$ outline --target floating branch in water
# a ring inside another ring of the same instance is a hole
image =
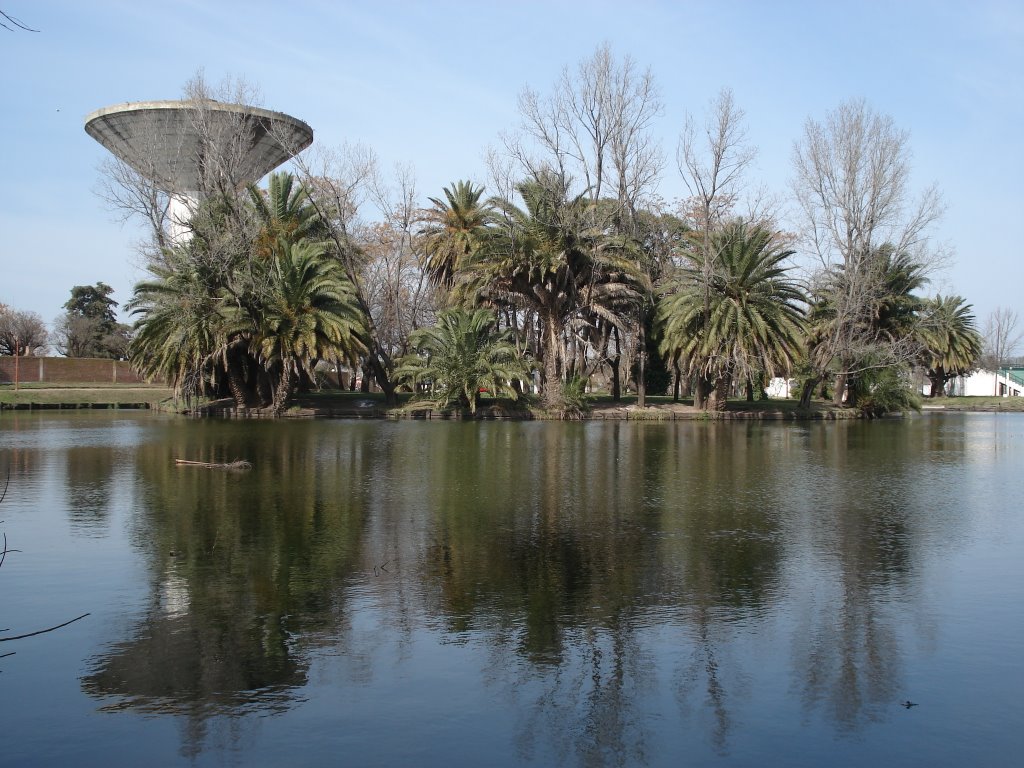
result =
[[[176,465],[195,466],[206,468],[215,468],[237,470],[247,470],[252,468],[252,464],[245,460],[236,460],[232,462],[224,463],[216,463],[195,461],[180,459],[175,459]]]

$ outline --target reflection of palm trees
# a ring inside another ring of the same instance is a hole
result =
[[[885,582],[897,572],[887,569],[884,560],[893,558],[892,547],[900,548],[901,532],[877,524],[876,510],[859,511],[844,509],[839,513],[852,519],[838,531],[838,575],[834,591],[823,597],[817,622],[797,644],[802,669],[804,706],[809,709],[822,706],[841,731],[856,731],[867,721],[875,720],[895,700],[900,688],[900,654],[895,629],[895,616],[886,614],[885,601],[891,586]]]
[[[807,684],[804,693],[806,706],[822,703],[841,731],[855,731],[867,720],[875,720],[899,692],[898,650],[892,625],[875,613],[872,598],[862,593],[858,595],[843,595],[839,626],[822,628],[810,638],[812,648],[807,671]]]
[[[713,723],[710,732],[711,743],[717,753],[726,754],[728,750],[728,740],[732,725],[732,717],[729,710],[726,686],[722,680],[716,644],[721,640],[713,636],[717,631],[706,606],[695,609],[696,635],[697,642],[693,650],[691,662],[679,672],[679,697],[685,710],[687,700],[696,696],[699,687],[703,687],[705,695],[704,701]]]
[[[437,463],[428,490],[439,537],[428,551],[427,577],[438,584],[440,606],[451,631],[486,631],[495,657],[493,676],[528,715],[517,727],[522,756],[552,747],[563,763],[575,753],[584,764],[630,765],[641,762],[647,724],[638,714],[643,691],[653,686],[653,670],[644,660],[633,617],[651,597],[643,593],[647,573],[657,567],[653,530],[635,523],[629,481],[603,464],[611,454],[602,443],[619,440],[619,425],[595,431],[578,424],[534,431],[529,425],[500,426],[475,446],[456,446],[455,441],[478,442],[481,430],[444,430],[445,444],[431,447],[447,456],[460,456],[457,483],[449,463]],[[520,456],[534,482],[524,485],[504,457]],[[643,471],[643,460],[638,456],[628,473]],[[480,507],[480,498],[491,499],[491,505]],[[508,670],[524,667],[524,671],[510,676]]]
[[[152,711],[182,715],[190,722],[185,736],[201,740],[217,717],[232,719],[255,709],[271,711],[287,709],[306,680],[309,648],[318,644],[338,642],[346,624],[344,581],[360,568],[362,531],[365,519],[365,497],[348,479],[369,473],[376,452],[345,452],[353,464],[347,468],[339,462],[335,472],[320,473],[313,425],[275,431],[275,440],[253,440],[253,433],[265,431],[269,425],[252,423],[217,430],[223,455],[202,455],[213,460],[244,456],[256,466],[246,475],[175,468],[175,455],[195,455],[199,425],[169,421],[164,439],[147,443],[136,453],[137,471],[145,483],[134,537],[149,559],[152,578],[151,606],[128,635],[92,661],[92,671],[81,681],[85,692],[107,700],[106,708]],[[182,747],[187,754],[196,754],[203,748],[200,740]],[[290,478],[286,486],[279,481],[285,470]]]
[[[908,491],[913,484],[900,477],[900,457],[909,454],[905,430],[885,435],[851,427],[853,434],[832,440],[827,464],[833,471],[819,480],[820,503],[816,504],[814,534],[826,556],[833,564],[834,581],[823,580],[820,574],[804,599],[814,613],[797,635],[796,656],[805,709],[821,708],[841,732],[852,732],[879,718],[896,700],[901,688],[901,653],[896,630],[905,617],[898,615],[895,607],[902,592],[906,591],[911,558],[912,531],[906,523],[916,504]],[[861,478],[857,495],[842,483],[855,474]]]
[[[360,686],[375,686],[378,665],[390,665],[387,678],[419,677],[422,642],[461,644],[470,659],[489,653],[483,683],[517,719],[512,727],[522,758],[592,765],[635,765],[650,759],[668,730],[697,734],[700,749],[726,754],[741,738],[737,722],[745,701],[745,641],[785,615],[777,608],[782,577],[800,580],[788,548],[807,544],[836,569],[817,596],[828,603],[801,634],[797,675],[806,703],[853,729],[895,696],[884,677],[900,678],[895,625],[881,597],[898,595],[910,561],[907,495],[889,495],[875,510],[839,509],[833,498],[850,498],[841,485],[822,483],[813,516],[783,537],[782,489],[808,467],[788,465],[793,452],[769,450],[773,442],[821,432],[750,424],[420,424],[209,422],[167,421],[163,434],[137,449],[133,475],[142,479],[132,537],[145,558],[152,583],[149,609],[94,662],[83,687],[109,707],[179,713],[188,724],[186,749],[197,755],[209,729],[236,722],[253,706],[271,710],[290,706],[314,665]],[[245,475],[174,468],[172,458],[183,455],[215,462],[245,457],[255,468]],[[829,447],[861,434],[857,429],[829,427]],[[838,446],[824,464],[840,471],[847,449]],[[814,442],[799,446],[803,455],[822,457]]]
[[[674,547],[664,557],[682,572],[680,589],[694,648],[689,661],[676,672],[681,707],[703,691],[704,707],[711,718],[710,737],[714,751],[725,755],[733,725],[728,684],[738,678],[742,670],[722,666],[719,645],[729,642],[729,624],[741,617],[759,616],[775,598],[775,587],[782,557],[781,539],[773,513],[778,493],[770,479],[776,476],[775,465],[782,459],[771,451],[759,450],[759,441],[751,439],[750,431],[761,428],[751,424],[745,429],[719,424],[696,424],[676,432],[678,454],[663,464],[663,483],[668,497],[676,499]]]
[[[131,709],[178,714],[201,718],[256,706],[271,712],[289,707],[288,690],[305,684],[306,662],[292,658],[288,646],[289,638],[271,617],[254,617],[248,625],[239,621],[237,615],[220,612],[214,616],[199,610],[168,616],[154,609],[129,639],[116,644],[96,662],[92,672],[82,679],[83,688],[92,695],[118,698],[107,709]]]
[[[771,599],[781,553],[779,539],[770,515],[772,497],[761,494],[753,505],[745,488],[774,458],[745,448],[747,435],[730,425],[688,425],[678,430],[627,424],[593,426],[573,424],[531,433],[531,426],[513,426],[499,433],[518,437],[469,451],[454,444],[457,439],[476,440],[480,430],[445,433],[450,442],[432,449],[460,459],[458,468],[438,463],[428,489],[437,518],[438,539],[428,552],[427,575],[438,584],[440,606],[451,631],[482,630],[505,652],[495,651],[494,678],[503,679],[503,670],[528,664],[525,676],[503,680],[509,697],[531,712],[518,729],[524,758],[548,741],[564,763],[576,755],[583,764],[642,764],[651,725],[644,715],[644,702],[657,683],[657,659],[643,646],[644,611],[669,611],[684,620],[683,634],[693,644],[692,664],[683,664],[676,675],[683,707],[700,679],[707,694],[700,707],[712,714],[712,746],[724,753],[732,726],[727,688],[737,671],[722,668],[718,644],[729,639],[725,619],[758,614]],[[503,456],[520,456],[532,483],[518,482]],[[680,468],[698,466],[708,471],[680,472]],[[651,489],[638,501],[637,488]],[[481,508],[478,499],[498,500]]]

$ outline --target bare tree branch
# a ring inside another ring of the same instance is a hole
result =
[[[910,191],[910,153],[908,133],[897,128],[891,117],[874,112],[862,99],[843,103],[822,122],[807,120],[802,138],[793,147],[794,178],[791,185],[804,219],[803,239],[818,259],[811,292],[828,305],[828,322],[819,326],[811,363],[821,377],[834,360],[839,366],[835,399],[840,402],[848,376],[868,367],[911,362],[917,351],[911,337],[880,333],[873,317],[886,289],[885,254],[892,254],[912,266],[917,284],[925,281],[945,259],[945,251],[932,245],[928,234],[944,210],[936,187],[929,187],[914,201]]]
[[[44,634],[66,626],[90,615],[90,613],[85,613],[75,618],[57,625],[44,629],[15,636],[5,637],[0,637],[0,642],[17,640]]]
[[[0,11],[0,26],[12,32],[18,29],[25,31],[38,33],[40,30],[29,27],[18,19],[1,10]]]
[[[986,319],[982,335],[984,340],[983,364],[990,369],[1000,368],[1010,364],[1011,360],[1017,352],[1024,337],[1024,332],[1019,330],[1019,317],[1017,311],[1000,307],[990,313]]]

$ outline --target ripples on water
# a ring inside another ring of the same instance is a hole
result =
[[[13,548],[1,571],[5,627],[38,629],[89,609],[93,616],[63,630],[17,643],[17,655],[0,660],[11,764],[107,765],[112,753],[125,763],[269,764],[352,764],[809,765],[1008,765],[1021,749],[1019,693],[1024,527],[1012,500],[1019,497],[1024,416],[943,414],[869,424],[254,422],[189,421],[144,414],[0,414],[0,470],[10,466],[12,483],[0,515]],[[245,474],[173,466],[178,457],[204,461],[250,460],[255,468]]]

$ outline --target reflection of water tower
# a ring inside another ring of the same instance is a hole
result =
[[[99,109],[85,118],[85,131],[134,170],[170,195],[171,238],[177,239],[188,231],[183,229],[204,186],[203,181],[212,152],[229,157],[232,179],[239,187],[254,183],[312,143],[313,131],[306,123],[283,113],[242,105],[205,101],[155,101],[127,103]]]

